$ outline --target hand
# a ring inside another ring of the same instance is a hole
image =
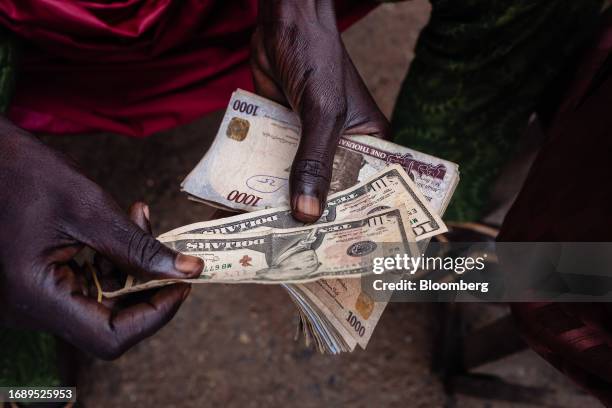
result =
[[[333,159],[340,135],[369,134],[385,138],[388,133],[388,122],[377,106],[355,68],[346,51],[337,28],[333,0],[260,0],[258,26],[252,38],[252,69],[256,91],[262,96],[290,106],[300,116],[302,127],[302,139],[292,167],[290,181],[291,205],[295,218],[305,222],[313,222],[320,217],[327,195],[331,178]]]
[[[175,285],[148,292],[140,297],[130,297],[131,303],[100,303],[88,296],[85,276],[72,259],[83,246],[89,246],[124,270],[141,279],[182,278],[195,278],[202,272],[203,264],[200,259],[176,253],[161,244],[127,217],[101,188],[84,176],[62,155],[48,148],[32,136],[14,127],[4,120],[0,121],[0,223],[0,321],[8,325],[50,331],[80,348],[106,359],[115,358],[139,341],[153,334],[172,318],[189,291],[188,285]],[[144,215],[148,211],[141,204],[139,212]]]

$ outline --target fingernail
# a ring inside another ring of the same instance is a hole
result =
[[[321,208],[320,201],[315,197],[303,194],[298,196],[296,203],[295,210],[300,213],[306,216],[315,220],[319,218],[321,214]]]
[[[191,285],[189,285],[184,291],[182,297],[182,301],[185,301],[189,295],[191,291]]]
[[[144,204],[142,208],[143,213],[146,220],[150,222],[150,214],[148,205]]]
[[[201,272],[204,265],[203,260],[197,257],[192,256],[179,253],[175,261],[175,265],[176,269],[185,274],[192,275]]]

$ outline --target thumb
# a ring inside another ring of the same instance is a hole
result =
[[[148,223],[148,208],[142,204],[137,205],[131,209],[131,216],[135,218],[135,213],[140,213],[147,220],[136,220],[140,226],[131,221],[114,203],[109,203],[106,208],[98,213],[97,222],[87,222],[83,224],[88,225],[83,242],[90,246],[122,268],[126,268],[129,273],[141,279],[189,279],[198,277],[202,272],[204,264],[203,259],[179,253],[163,245],[148,232],[143,229]]]
[[[344,121],[342,114],[324,113],[310,113],[302,116],[302,138],[291,169],[290,184],[291,205],[294,218],[304,222],[314,222],[321,216],[327,197],[331,180],[334,156]]]

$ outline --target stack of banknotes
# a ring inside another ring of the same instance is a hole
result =
[[[305,225],[294,219],[288,206],[289,193],[288,184],[289,173],[300,139],[299,119],[293,112],[278,104],[245,91],[237,90],[232,97],[213,145],[184,181],[181,188],[193,199],[227,210],[246,213],[231,217],[187,225],[160,235],[160,241],[178,251],[204,258],[205,270],[196,282],[282,284],[298,307],[300,319],[298,330],[308,343],[312,342],[320,351],[333,354],[354,350],[358,344],[364,350],[389,300],[373,299],[361,290],[361,276],[371,273],[373,258],[398,254],[419,254],[424,251],[430,238],[447,230],[441,218],[459,180],[458,168],[456,164],[369,136],[352,136],[341,139],[334,161],[331,191],[322,216],[316,223]],[[175,282],[170,280],[141,282],[129,277],[123,289],[104,294],[109,297]]]

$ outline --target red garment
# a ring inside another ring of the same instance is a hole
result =
[[[584,55],[559,110],[548,131],[548,138],[534,162],[520,194],[506,218],[498,239],[502,241],[548,241],[571,242],[612,241],[612,217],[609,212],[612,199],[612,185],[609,180],[612,145],[612,16],[609,15],[593,45]],[[532,348],[560,370],[598,398],[607,406],[612,406],[612,303],[514,303],[512,308],[521,332]]]
[[[0,23],[24,39],[15,97],[8,116],[20,126],[33,132],[72,133],[107,131],[141,137],[191,121],[207,113],[224,107],[235,88],[253,89],[248,64],[250,36],[256,20],[257,0],[111,0],[102,2],[91,0],[0,0]],[[361,1],[337,0],[340,29],[344,29],[373,8],[375,4]]]

